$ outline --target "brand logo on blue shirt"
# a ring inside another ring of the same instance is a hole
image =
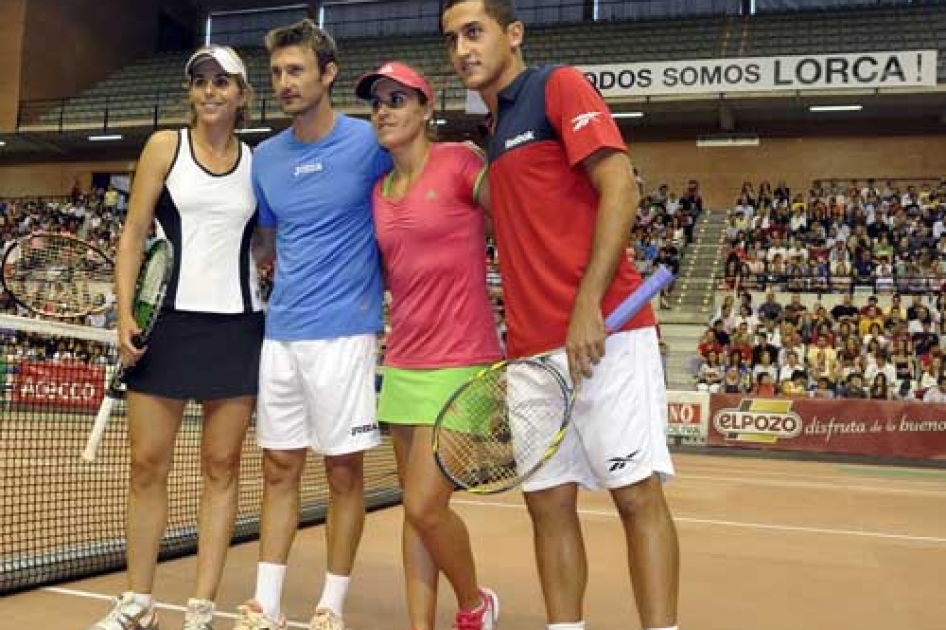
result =
[[[295,167],[294,174],[295,177],[299,177],[300,175],[320,172],[323,171],[323,166],[321,162],[315,162],[317,163],[306,164],[300,165]]]
[[[529,130],[506,140],[505,147],[507,150],[528,142],[535,140],[535,131]]]

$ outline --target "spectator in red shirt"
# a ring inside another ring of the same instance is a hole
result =
[[[714,331],[711,328],[706,330],[697,348],[699,355],[705,359],[711,351],[720,354],[723,350],[723,346],[720,344]]]

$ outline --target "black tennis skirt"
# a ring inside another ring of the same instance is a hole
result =
[[[152,333],[147,350],[138,363],[125,376],[126,387],[131,391],[174,399],[213,400],[257,394],[260,354],[264,333],[264,316],[262,312],[241,314],[219,314],[164,310],[161,314]]]

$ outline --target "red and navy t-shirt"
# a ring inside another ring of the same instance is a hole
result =
[[[602,148],[623,151],[627,148],[603,98],[579,71],[570,67],[547,66],[527,69],[499,94],[495,123],[489,149],[489,184],[494,226],[503,280],[507,323],[507,352],[513,359],[563,347],[575,297],[590,258],[598,208],[599,198],[581,163]],[[602,313],[608,314],[641,284],[641,275],[624,256],[602,303]],[[646,305],[623,329],[629,329],[655,325],[653,311]]]

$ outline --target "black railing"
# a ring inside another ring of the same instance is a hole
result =
[[[16,129],[21,132],[41,131],[60,132],[80,130],[98,133],[131,128],[157,128],[162,125],[179,124],[189,118],[189,107],[184,97],[179,92],[162,94],[144,93],[130,93],[118,99],[112,96],[28,101],[21,102]],[[251,126],[258,126],[286,119],[275,96],[267,94],[262,96],[257,96],[251,108]],[[445,108],[460,112],[464,107],[465,92],[460,86],[439,90],[436,102]],[[335,90],[334,103],[339,109],[348,113],[367,114],[366,106],[345,90]]]
[[[772,290],[792,293],[823,294],[839,294],[856,292],[887,294],[935,295],[946,289],[946,273],[939,274],[926,272],[893,274],[881,277],[873,276],[797,274],[767,271],[760,273],[753,273],[717,274],[712,277],[719,292],[763,291]],[[946,254],[941,254],[942,258],[946,261]]]

